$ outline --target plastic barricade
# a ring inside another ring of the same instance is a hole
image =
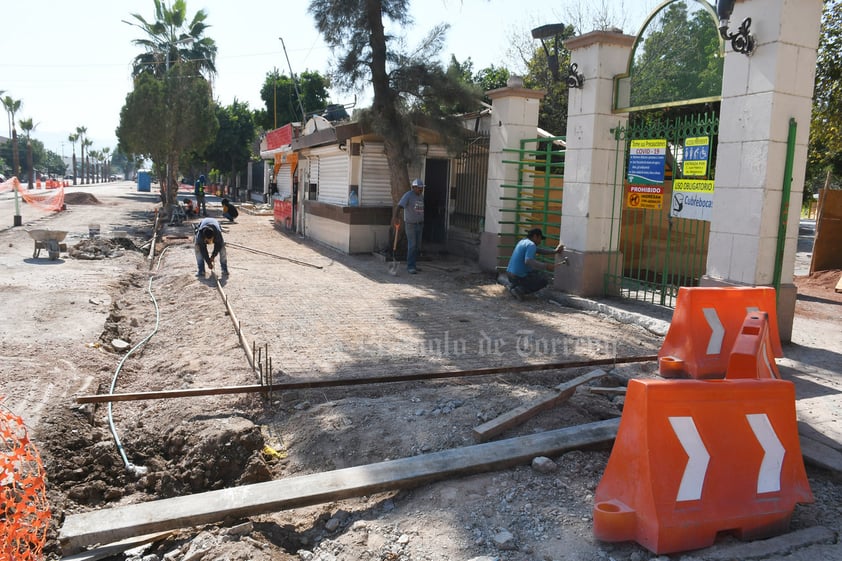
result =
[[[801,453],[795,410],[795,392],[793,383],[775,378],[765,364],[768,354],[764,346],[769,323],[765,313],[750,314],[736,339],[724,380],[630,380],[615,444],[595,495],[594,536],[605,541],[635,541],[658,555],[711,546],[719,532],[732,531],[741,539],[758,539],[786,532],[796,503],[813,502]]]
[[[754,312],[747,315],[732,348],[726,372],[726,378],[731,379],[743,378],[756,379],[777,379],[781,378],[772,350],[772,341],[770,335],[768,314],[764,312]]]
[[[730,354],[747,314],[756,311],[762,311],[768,314],[769,347],[772,359],[783,356],[776,313],[776,293],[773,287],[680,287],[671,324],[658,355],[660,375],[667,378],[724,379]]]

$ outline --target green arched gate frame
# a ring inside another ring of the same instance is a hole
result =
[[[697,286],[705,271],[710,225],[708,203],[713,197],[712,171],[718,132],[718,116],[712,113],[696,113],[669,120],[645,121],[614,129],[618,157],[625,158],[617,167],[627,172],[614,183],[615,206],[611,215],[619,220],[620,227],[612,232],[611,247],[618,247],[605,276],[605,293],[659,304],[672,307],[680,286]],[[657,170],[663,156],[663,177],[646,177]],[[662,180],[651,183],[647,179]]]
[[[630,56],[627,73],[615,78],[614,113],[629,113],[628,123],[611,130],[618,145],[612,216],[611,258],[604,281],[605,294],[637,299],[672,307],[680,286],[696,286],[705,272],[714,188],[713,178],[716,154],[724,56],[724,45],[718,31],[718,20],[713,6],[704,0],[666,0],[651,14],[638,35]]]

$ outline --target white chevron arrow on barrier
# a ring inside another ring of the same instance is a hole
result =
[[[781,474],[786,450],[777,436],[766,414],[748,414],[746,416],[751,428],[764,451],[764,456],[759,470],[757,486],[757,493],[779,492],[781,488]]]
[[[688,461],[683,474],[676,499],[678,501],[700,500],[710,456],[700,436],[692,417],[668,417],[675,433],[688,456]]]
[[[669,417],[670,424],[688,456],[688,460],[683,473],[676,500],[681,501],[700,500],[705,478],[710,459],[710,455],[702,440],[692,417]],[[767,414],[747,414],[746,418],[757,440],[765,452],[759,468],[757,484],[757,494],[779,492],[781,488],[781,476],[786,450],[775,432]]]
[[[712,332],[708,344],[706,354],[711,355],[720,354],[725,333],[725,329],[717,315],[715,308],[703,308],[703,314]]]

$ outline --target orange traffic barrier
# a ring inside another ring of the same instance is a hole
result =
[[[671,324],[659,353],[659,369],[661,376],[668,378],[690,378],[701,379],[724,378],[730,354],[747,314],[751,312],[762,311],[768,314],[769,343],[772,357],[783,357],[777,320],[775,288],[769,287],[680,287]]]
[[[802,458],[795,411],[795,392],[793,383],[778,379],[768,364],[768,317],[758,312],[747,316],[730,356],[725,380],[630,380],[626,400],[614,447],[595,495],[594,536],[605,541],[635,541],[658,555],[712,546],[718,532],[732,531],[741,539],[764,538],[787,531],[795,504],[813,501]]]
[[[36,181],[36,188],[39,189],[41,188],[41,182],[40,178],[37,178]]]
[[[771,341],[769,333],[768,316],[767,312],[752,312],[747,315],[733,346],[728,362],[726,374],[727,379],[749,378],[754,379],[780,379],[781,377],[771,350]]]

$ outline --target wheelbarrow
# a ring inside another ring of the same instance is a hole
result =
[[[28,230],[29,235],[34,241],[34,247],[33,258],[37,258],[43,248],[48,252],[48,256],[50,260],[57,260],[60,256],[61,251],[67,252],[67,246],[63,241],[67,235],[67,231],[50,230],[44,229]]]

